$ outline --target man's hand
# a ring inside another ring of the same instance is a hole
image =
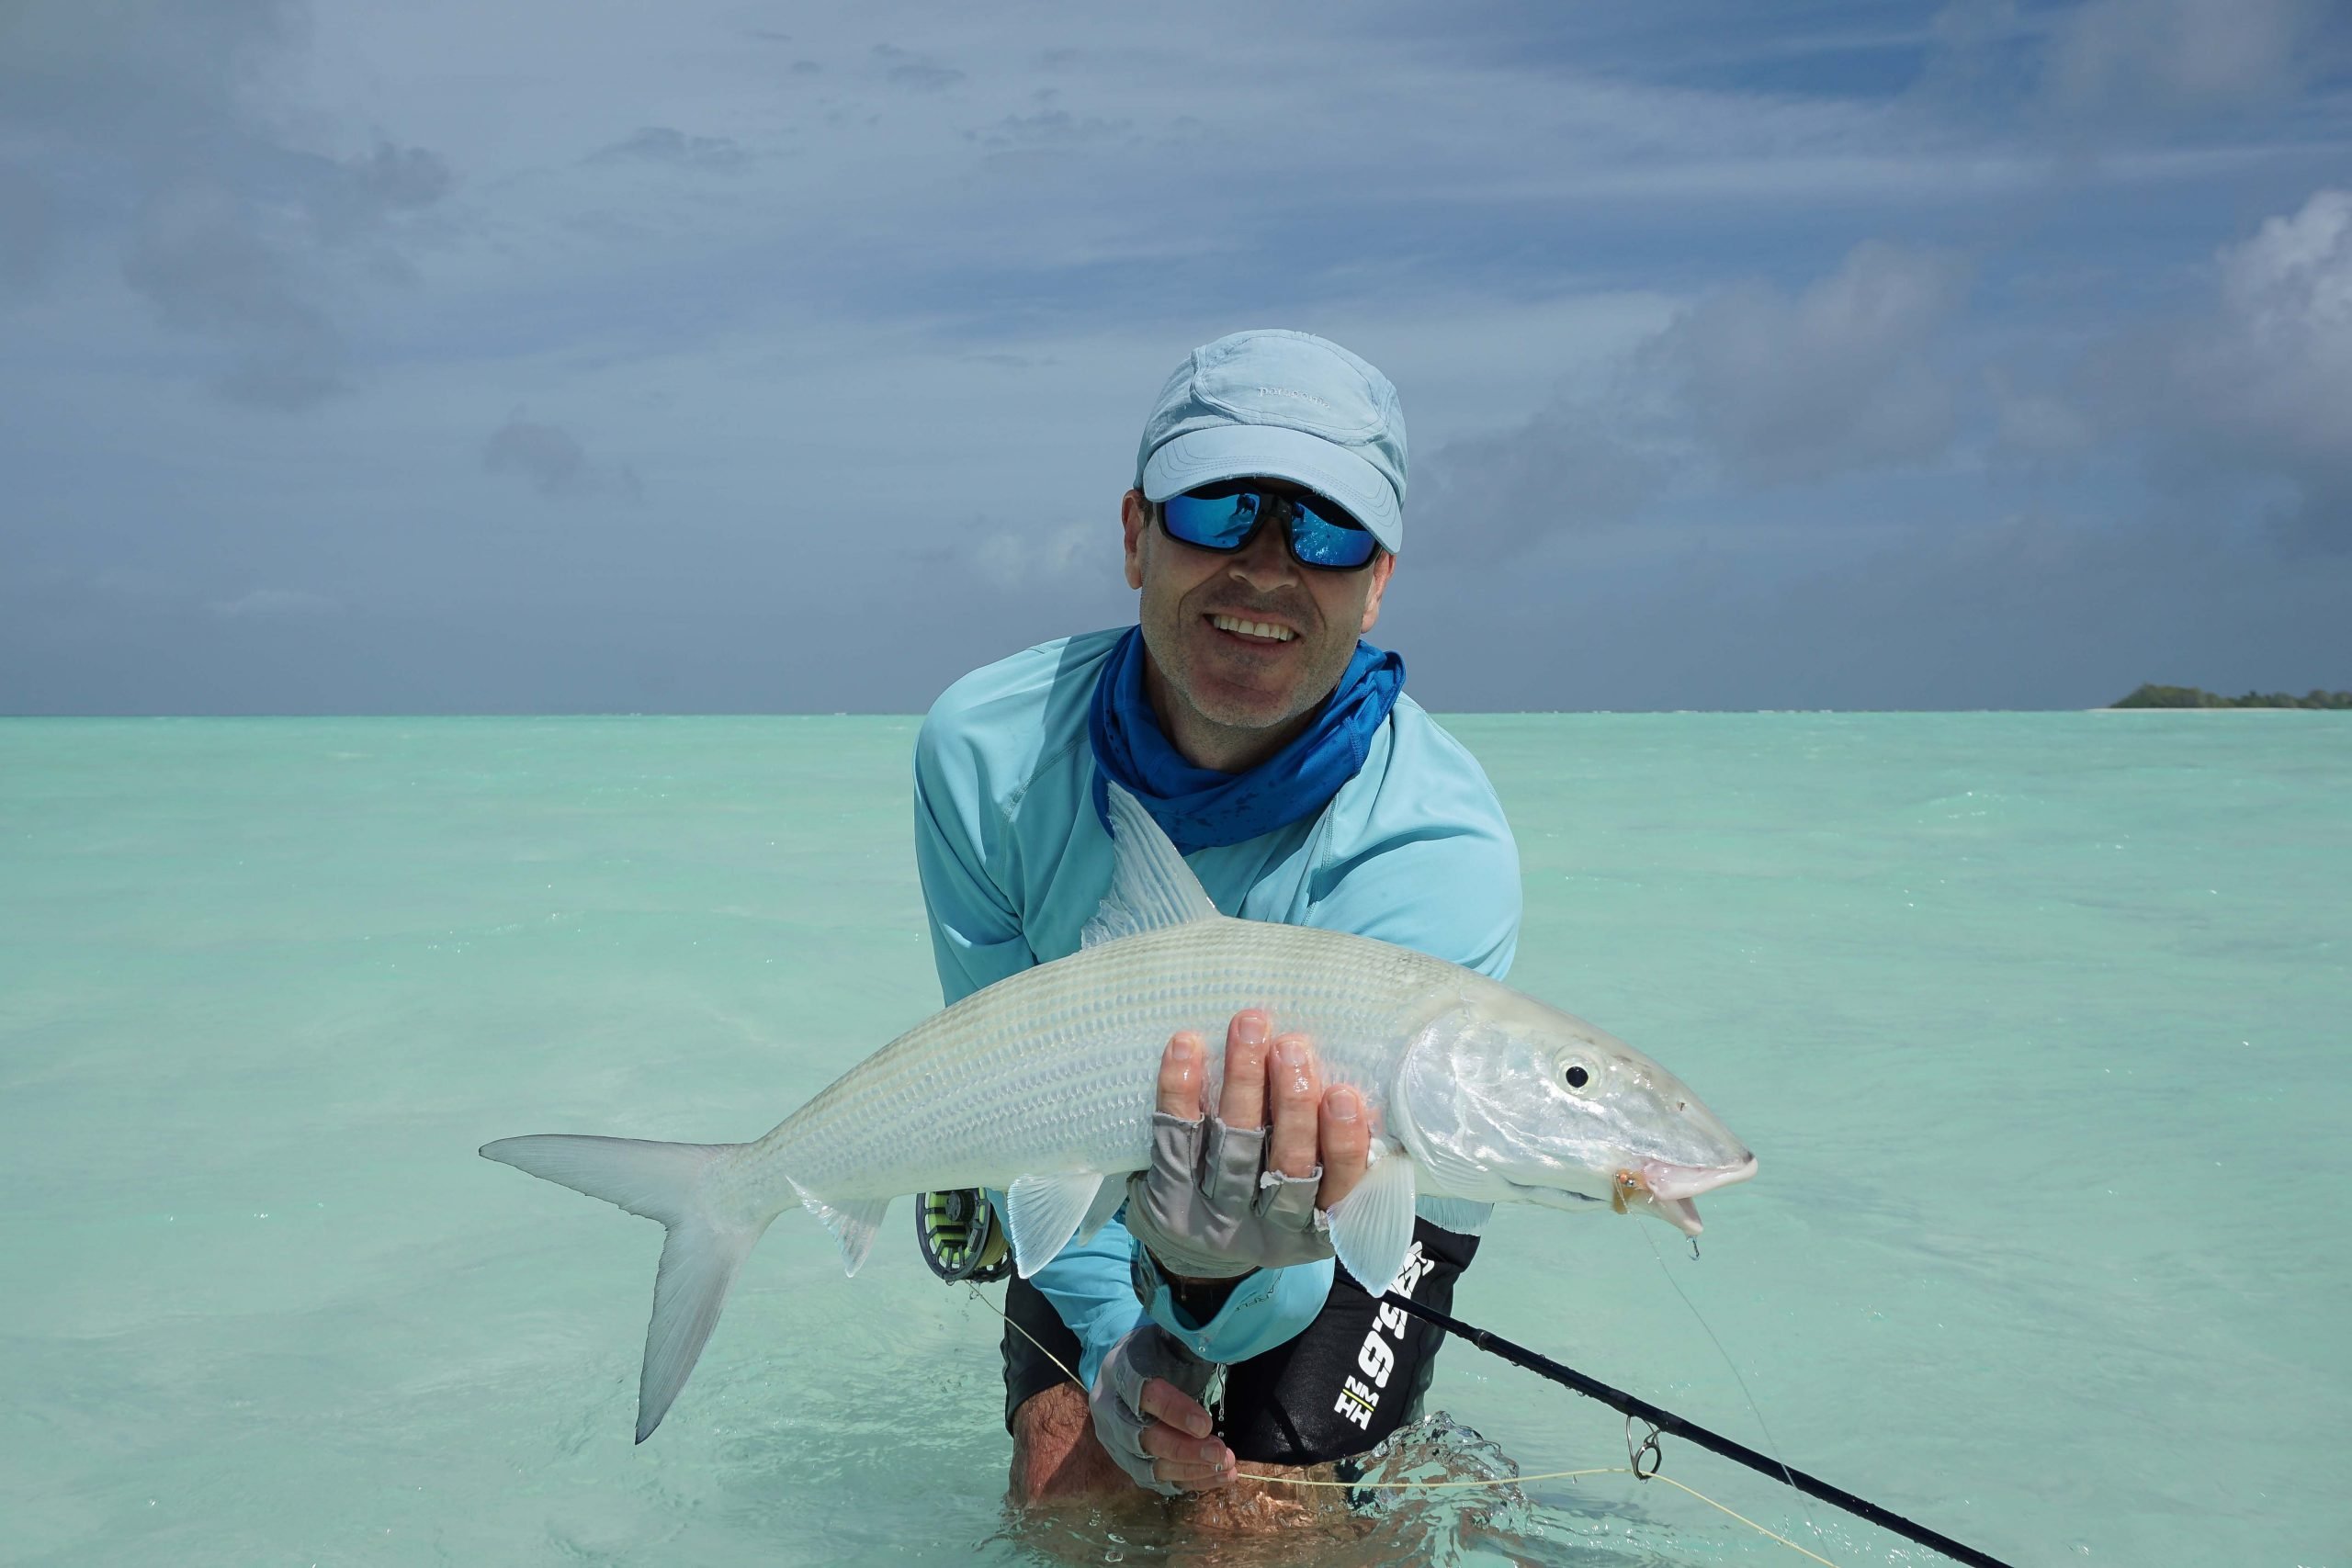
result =
[[[1234,1456],[1213,1434],[1213,1421],[1199,1400],[1216,1369],[1196,1357],[1156,1324],[1147,1319],[1117,1344],[1103,1359],[1090,1401],[1094,1434],[1113,1461],[1139,1485],[1168,1495],[1228,1484],[1234,1480]]]
[[[1162,1259],[1182,1249],[1150,1216],[1155,1183],[1163,1207],[1192,1217],[1204,1213],[1210,1177],[1239,1200],[1227,1246],[1243,1244],[1240,1255],[1209,1257],[1215,1274],[1172,1275],[1174,1280],[1229,1282],[1267,1262],[1329,1257],[1313,1224],[1314,1209],[1336,1203],[1360,1181],[1368,1163],[1371,1121],[1361,1095],[1344,1085],[1325,1093],[1312,1051],[1303,1035],[1274,1038],[1267,1014],[1251,1009],[1235,1016],[1228,1027],[1225,1069],[1216,1119],[1202,1115],[1207,1058],[1200,1036],[1187,1031],[1173,1036],[1163,1055],[1158,1088],[1153,1171],[1131,1179],[1128,1224]],[[1215,1369],[1148,1318],[1106,1355],[1091,1395],[1067,1384],[1047,1390],[1026,1402],[1015,1417],[1015,1489],[1026,1502],[1099,1486],[1086,1472],[1105,1457],[1136,1484],[1168,1495],[1225,1488],[1235,1480],[1234,1455],[1215,1437],[1212,1417],[1199,1400]],[[1263,1236],[1258,1198],[1285,1198],[1280,1211],[1292,1235],[1272,1258],[1249,1241]],[[1213,1134],[1221,1157],[1214,1171],[1204,1161]],[[1261,1189],[1261,1168],[1281,1179]],[[1100,1450],[1094,1461],[1078,1465],[1079,1455]]]
[[[1368,1164],[1370,1127],[1362,1096],[1344,1084],[1325,1093],[1311,1045],[1302,1034],[1274,1036],[1267,1014],[1250,1009],[1230,1021],[1217,1114],[1202,1115],[1206,1054],[1198,1034],[1182,1031],[1170,1039],[1159,1070],[1151,1168],[1130,1178],[1126,1224],[1168,1275],[1180,1280],[1230,1280],[1262,1267],[1283,1267],[1329,1258],[1333,1252],[1316,1217],[1355,1188]]]

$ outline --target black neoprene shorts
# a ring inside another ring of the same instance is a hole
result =
[[[1300,1335],[1268,1352],[1228,1367],[1217,1431],[1229,1449],[1243,1461],[1308,1465],[1363,1452],[1419,1416],[1442,1332],[1391,1305],[1380,1306],[1342,1269],[1334,1269],[1334,1283],[1318,1315]],[[1034,1336],[1065,1364],[1075,1368],[1081,1354],[1077,1340],[1039,1291],[1016,1276],[1008,1281],[1002,1348],[1008,1431],[1019,1405],[1055,1383],[1071,1381],[1028,1337]],[[1478,1240],[1416,1220],[1415,1248],[1400,1279],[1400,1289],[1417,1302],[1450,1312],[1455,1280],[1476,1253]]]

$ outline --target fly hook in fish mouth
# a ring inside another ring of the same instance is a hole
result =
[[[1622,1214],[1637,1206],[1646,1209],[1689,1236],[1695,1237],[1703,1227],[1692,1199],[1699,1194],[1751,1179],[1756,1171],[1755,1156],[1749,1153],[1738,1165],[1707,1168],[1683,1167],[1656,1160],[1645,1162],[1641,1168],[1619,1168],[1611,1183],[1611,1201],[1613,1211]]]

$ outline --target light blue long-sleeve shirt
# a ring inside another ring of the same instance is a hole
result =
[[[1086,724],[1098,674],[1124,627],[1046,643],[970,673],[949,687],[928,714],[916,745],[915,845],[944,996],[948,1005],[1017,971],[1073,953],[1112,877],[1114,845],[1091,805],[1095,767]],[[1369,746],[1364,764],[1320,813],[1256,838],[1185,857],[1222,913],[1373,936],[1502,977],[1514,953],[1521,908],[1517,851],[1498,802],[1476,760],[1408,697],[1402,695]],[[1073,1243],[1032,1278],[1081,1344],[1080,1379],[1091,1388],[1102,1359],[1142,1317],[1131,1281],[1134,1239],[1115,1220],[1085,1244]],[[1314,1319],[1331,1283],[1329,1261],[1253,1275],[1205,1326],[1160,1320],[1211,1360],[1238,1361],[1287,1341]]]

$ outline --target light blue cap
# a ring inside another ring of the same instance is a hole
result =
[[[1136,487],[1151,502],[1219,480],[1250,477],[1277,478],[1306,487],[1342,506],[1393,553],[1401,550],[1407,466],[1406,432],[1396,390],[1376,368],[1341,346],[1312,334],[1286,330],[1258,330],[1231,334],[1196,349],[1169,379],[1147,423],[1138,452]]]

